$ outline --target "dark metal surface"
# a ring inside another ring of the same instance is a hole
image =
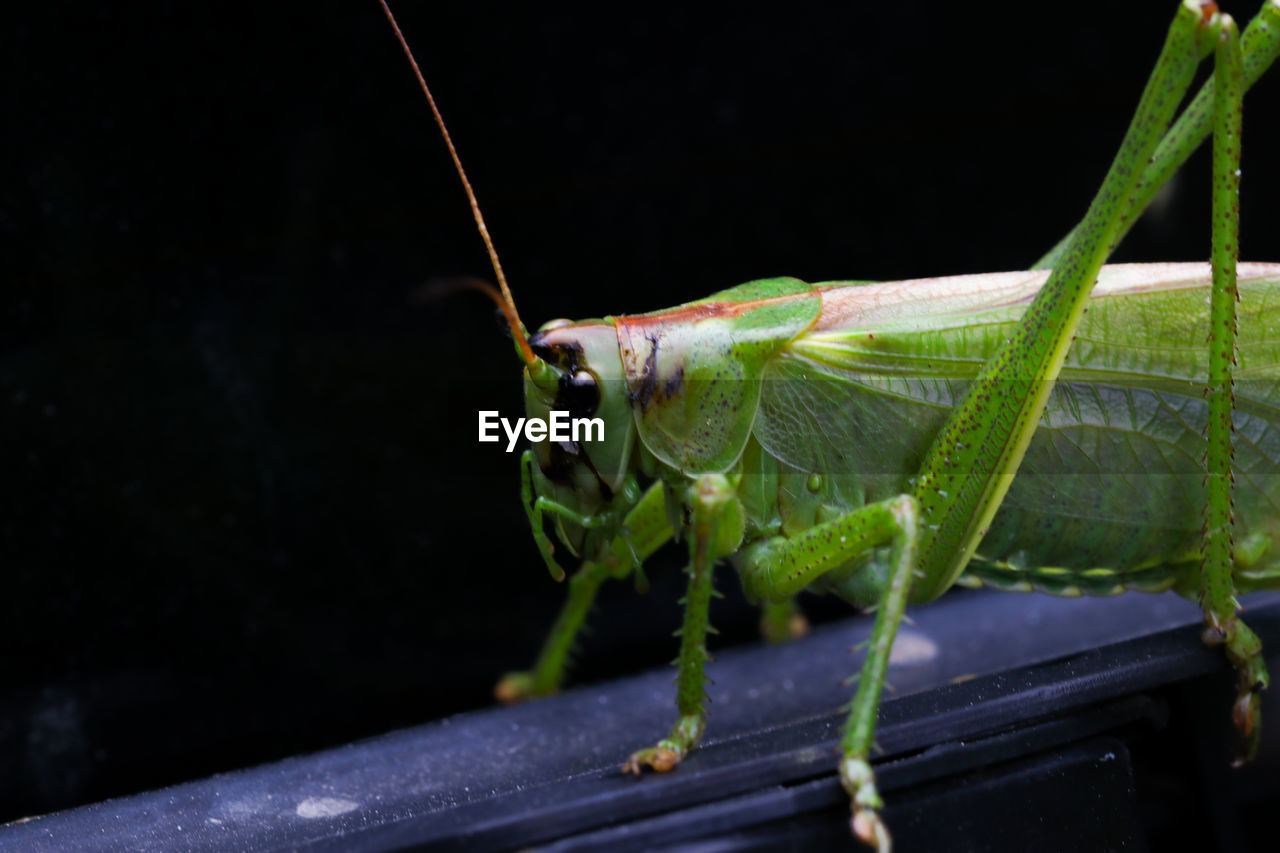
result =
[[[871,620],[857,619],[823,627],[793,645],[731,649],[712,666],[712,716],[705,744],[672,775],[634,780],[617,772],[627,753],[661,738],[672,719],[672,670],[663,669],[520,706],[471,713],[308,756],[1,826],[0,848],[28,850],[283,850],[500,849],[546,843],[562,848],[626,847],[718,837],[731,849],[750,849],[788,820],[824,808],[843,815],[844,803],[834,774],[835,748],[850,690],[839,683],[858,663],[846,650],[866,636]],[[900,819],[908,833],[929,832],[929,820],[949,820],[947,807],[913,808],[932,781],[1000,765],[995,774],[947,787],[948,803],[1004,788],[1000,778],[1071,779],[1087,765],[1100,768],[1096,791],[1078,780],[1070,789],[1108,803],[1127,777],[1128,756],[1099,746],[1069,746],[1136,722],[1159,722],[1164,711],[1143,693],[1227,668],[1219,653],[1200,646],[1197,608],[1172,596],[1128,595],[1113,599],[1069,600],[1037,596],[962,593],[916,610],[899,639],[889,677],[898,691],[883,702],[878,740],[886,753],[878,771],[890,803],[889,820]],[[1280,644],[1280,594],[1248,599],[1250,621],[1267,642]],[[1122,802],[1116,814],[1099,818],[1099,831],[1129,832],[1134,819]],[[1225,732],[1231,695],[1225,686],[1204,700],[1221,708],[1214,718]],[[1000,819],[1013,823],[1038,820],[1034,801]],[[1049,764],[1016,769],[1026,756],[1047,752]],[[992,843],[1027,836],[1005,832]],[[740,835],[754,827],[766,835]]]

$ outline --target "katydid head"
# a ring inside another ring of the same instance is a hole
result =
[[[526,418],[551,422],[557,412],[569,435],[569,440],[549,440],[532,444],[537,492],[581,516],[595,516],[609,510],[627,482],[635,427],[614,325],[608,321],[597,320],[580,322],[554,321],[544,325],[529,343],[541,367],[528,366],[525,372]],[[557,529],[563,542],[578,554],[583,553],[588,530],[557,517]]]

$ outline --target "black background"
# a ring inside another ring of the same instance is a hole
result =
[[[467,294],[424,305],[413,296],[425,281],[492,274],[423,99],[376,2],[341,4],[31,4],[7,15],[0,54],[7,154],[0,161],[0,572],[0,818],[38,812],[315,749],[486,704],[496,676],[530,661],[564,591],[546,577],[519,504],[517,456],[475,441],[477,408],[520,413],[520,367],[487,302]],[[1175,4],[926,3],[762,9],[652,5],[623,13],[517,4],[396,4],[475,184],[526,322],[660,309],[759,276],[885,279],[1022,268],[1040,256],[1082,213],[1115,150]],[[678,620],[678,555],[651,571],[656,588],[642,599],[623,584],[606,590],[578,674],[589,680],[668,661]],[[1280,261],[1279,83],[1257,87],[1246,110],[1243,255]],[[1202,260],[1208,253],[1207,159],[1196,157],[1160,211],[1133,232],[1118,260]],[[755,618],[727,576],[715,620],[729,643],[752,638]]]

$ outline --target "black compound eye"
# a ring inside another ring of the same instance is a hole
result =
[[[556,402],[557,406],[568,411],[571,417],[585,417],[594,413],[600,404],[600,390],[596,377],[588,370],[580,369],[571,374],[567,373],[562,376]]]

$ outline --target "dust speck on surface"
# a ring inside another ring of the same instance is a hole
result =
[[[358,803],[348,799],[333,797],[308,797],[298,804],[296,811],[297,816],[310,819],[337,816],[354,810],[360,807]]]
[[[901,630],[895,640],[889,659],[891,664],[913,664],[931,661],[938,656],[939,650],[935,642],[923,633],[907,630]]]

